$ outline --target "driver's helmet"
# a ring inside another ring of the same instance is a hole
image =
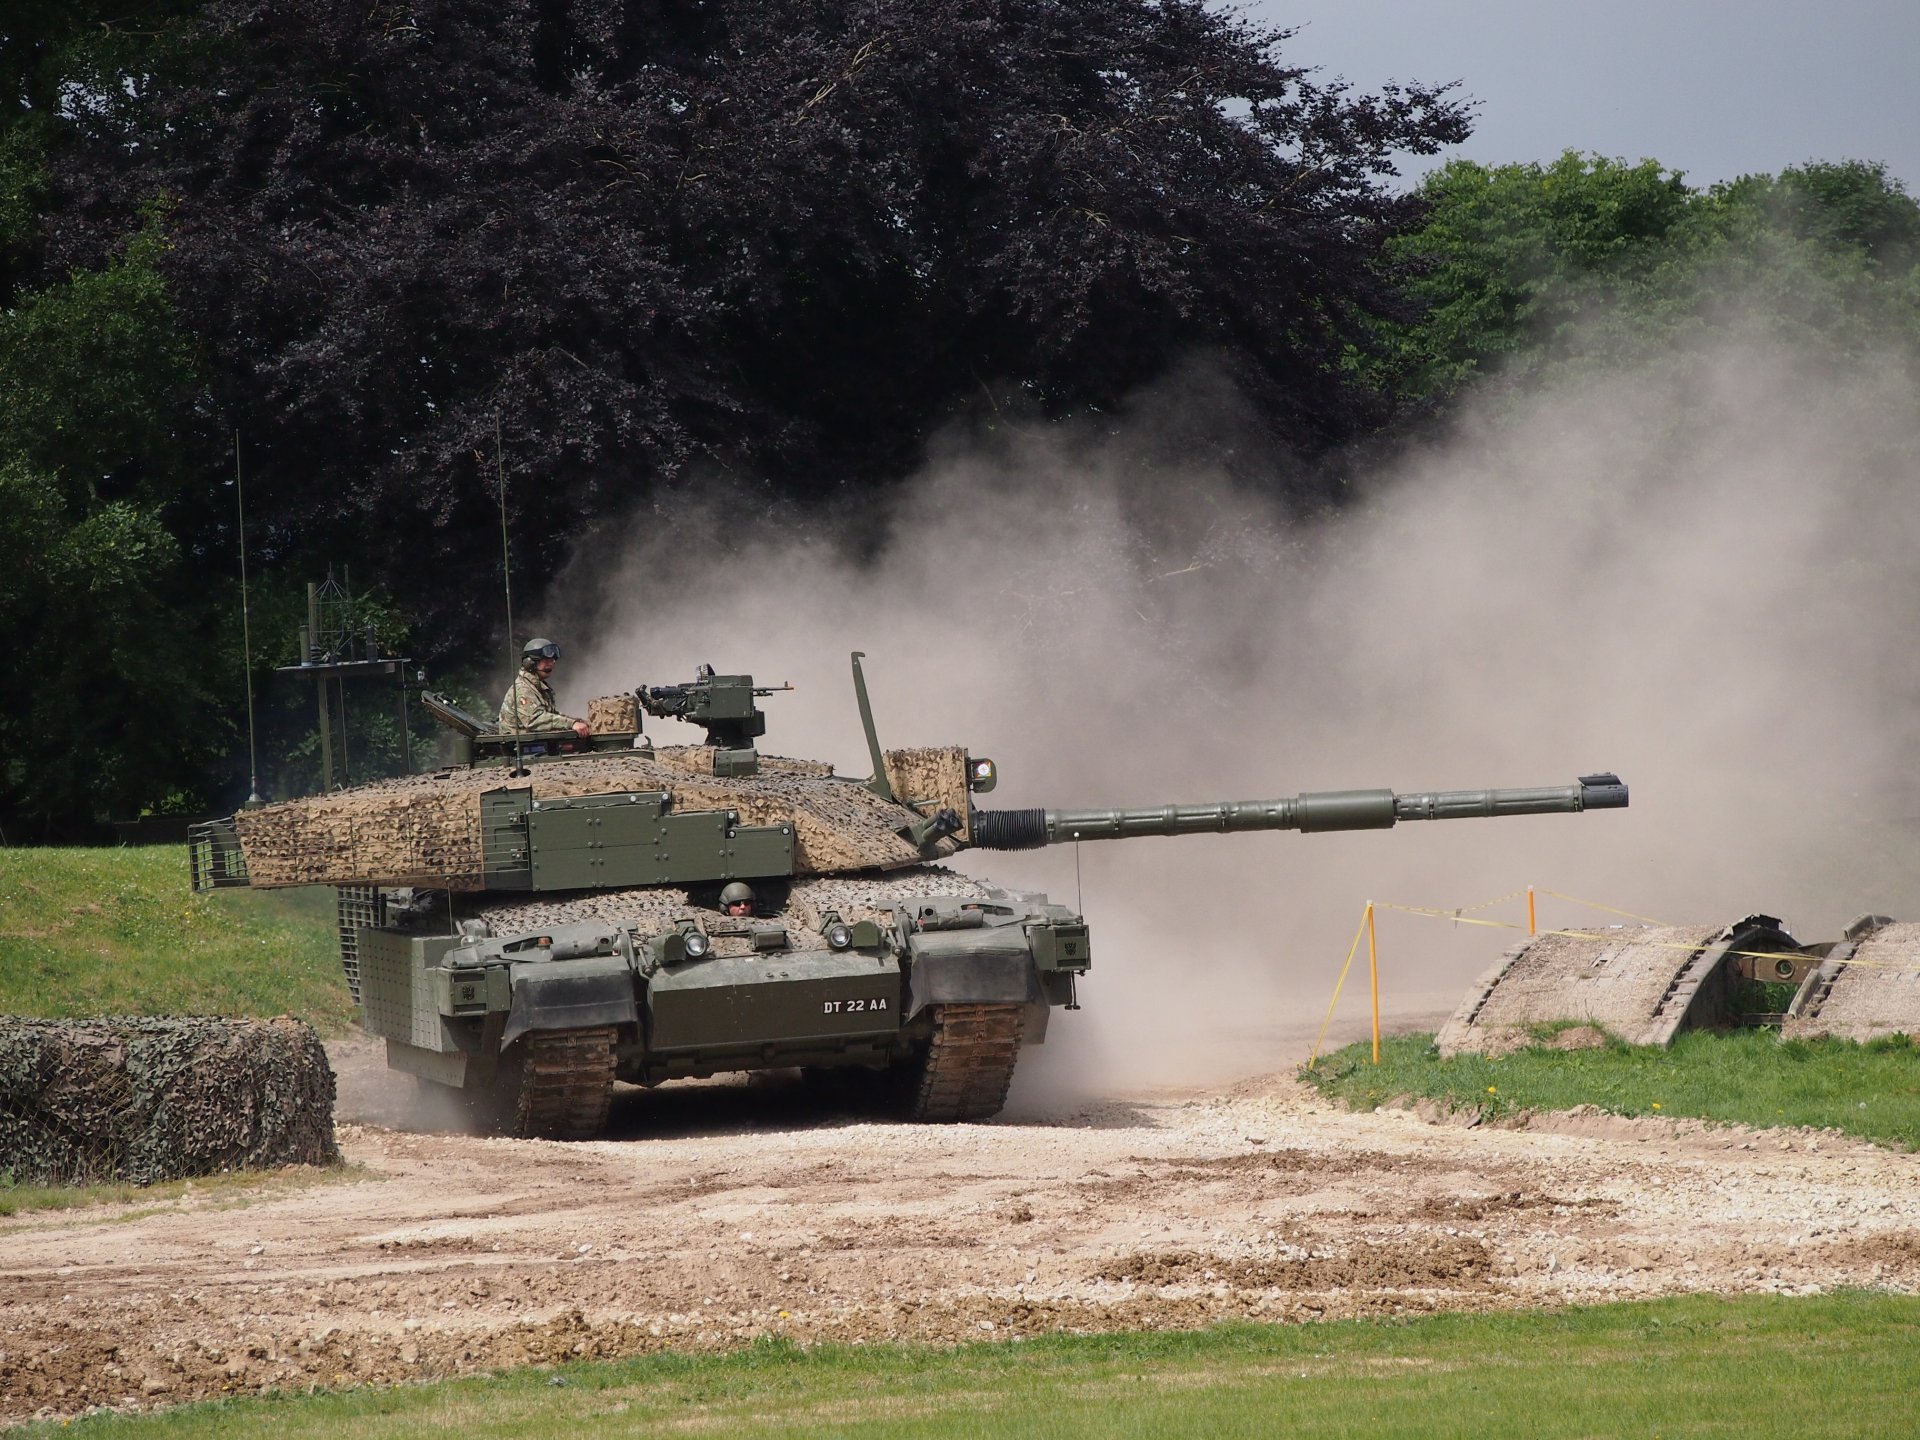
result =
[[[561,647],[557,642],[544,638],[534,638],[527,641],[522,648],[522,662],[524,667],[530,668],[542,659],[558,660],[561,656]]]
[[[734,881],[724,887],[719,896],[719,906],[724,911],[735,904],[742,903],[751,904],[754,900],[754,894],[750,886],[741,881]]]

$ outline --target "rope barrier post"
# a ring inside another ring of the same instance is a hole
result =
[[[1528,932],[1530,936],[1537,936],[1537,925],[1534,887],[1529,885],[1526,892],[1527,900]]]
[[[1324,1040],[1340,996],[1366,926],[1366,919],[1364,915],[1361,924],[1357,927],[1336,982],[1326,1015],[1316,1039],[1308,1064],[1309,1070],[1315,1067],[1319,1050]]]
[[[1372,1062],[1377,1066],[1380,1061],[1380,1035],[1378,989],[1377,950],[1375,930],[1375,918],[1373,901],[1368,901],[1365,914],[1369,956],[1371,995],[1372,1043]]]

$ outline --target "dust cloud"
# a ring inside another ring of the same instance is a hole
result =
[[[635,519],[626,535],[583,549],[557,588],[550,627],[578,641],[562,701],[690,677],[697,662],[799,687],[769,700],[768,752],[812,756],[867,774],[846,652],[863,649],[883,745],[959,743],[1001,765],[990,807],[1156,804],[1383,785],[1399,791],[1561,783],[1613,768],[1633,787],[1629,811],[1421,824],[1359,834],[1202,836],[961,857],[965,870],[1085,906],[1096,960],[1078,1012],[1056,1012],[1047,1046],[1022,1062],[1013,1113],[1069,1095],[1251,1074],[1305,1058],[1368,900],[1379,902],[1380,1002],[1390,1022],[1431,1027],[1519,934],[1525,922],[1524,887],[1537,886],[1544,927],[1619,921],[1562,895],[1677,924],[1772,912],[1811,941],[1870,909],[1915,918],[1917,677],[1906,643],[1920,589],[1913,483],[1920,444],[1911,379],[1890,363],[1834,372],[1776,351],[1727,348],[1477,415],[1377,476],[1336,520],[1291,524],[1255,493],[1210,472],[1143,458],[1202,405],[1237,423],[1212,386],[1171,383],[1111,426],[945,442],[874,526],[787,525],[739,492]],[[1365,1030],[1365,947],[1346,986],[1333,1039]],[[657,741],[686,743],[699,732],[650,721]],[[1457,924],[1386,906],[1467,911]]]

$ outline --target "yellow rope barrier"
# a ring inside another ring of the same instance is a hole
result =
[[[1547,889],[1541,892],[1560,899],[1601,911],[1622,916],[1655,925],[1664,925],[1670,923],[1643,916],[1634,913]]]
[[[1328,1009],[1310,1055],[1308,1068],[1312,1068],[1317,1061],[1317,1055],[1331,1021],[1338,999],[1359,947],[1361,940],[1367,932],[1371,911],[1370,905],[1356,931],[1337,981]]]
[[[1528,892],[1523,888],[1475,905],[1456,908],[1445,913],[1452,914],[1469,914],[1494,907],[1523,896]]]

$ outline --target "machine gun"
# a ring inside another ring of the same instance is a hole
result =
[[[640,708],[656,718],[681,720],[702,726],[706,732],[704,743],[715,748],[714,775],[737,776],[757,773],[757,754],[753,741],[766,733],[766,718],[755,702],[756,698],[794,689],[791,684],[756,688],[750,675],[717,675],[711,665],[701,664],[692,683],[637,687],[634,694]]]

